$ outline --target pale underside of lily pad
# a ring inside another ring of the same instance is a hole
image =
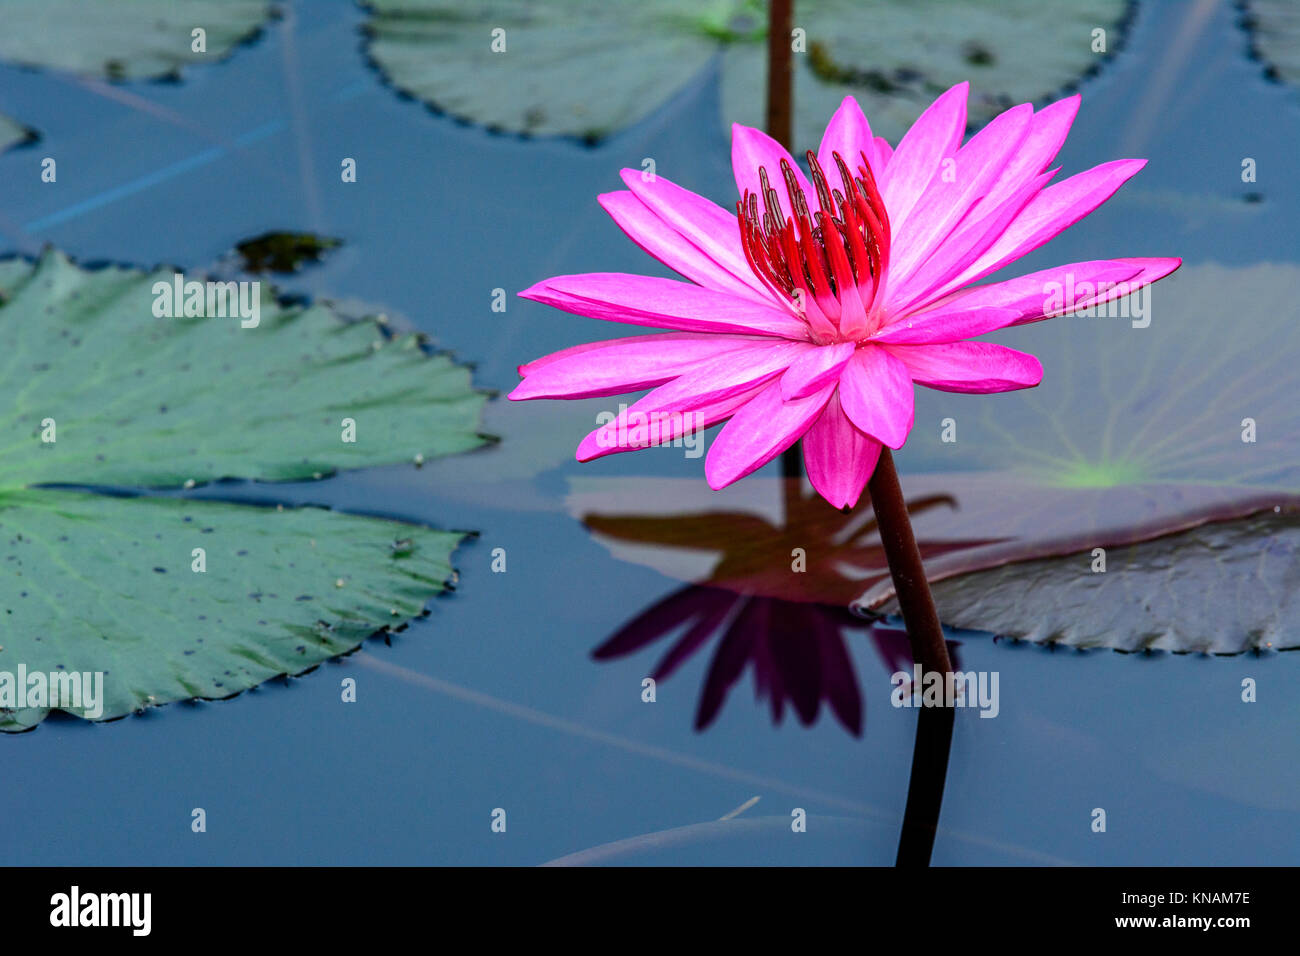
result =
[[[500,0],[471,11],[451,0],[376,0],[368,26],[370,54],[396,87],[443,111],[498,130],[539,135],[568,135],[595,141],[636,123],[669,100],[720,55],[722,124],[764,125],[767,5],[755,0],[666,0],[659,2]],[[864,3],[853,0],[802,0],[796,5],[795,70],[795,147],[816,148],[826,122],[846,94],[858,97],[876,133],[896,141],[936,94],[964,79],[972,82],[971,123],[977,127],[1011,104],[1049,99],[1097,68],[1119,43],[1129,5],[1123,0],[964,0],[898,0]],[[1097,50],[1096,30],[1105,30],[1104,51]]]
[[[1221,654],[1300,648],[1300,628],[1296,624],[1300,590],[1300,504],[1291,508],[1269,509],[1245,518],[1209,523],[1154,539],[1104,549],[1104,571],[1098,563],[1101,552],[1088,551],[1003,565],[939,581],[931,586],[941,619],[950,626],[974,628],[1026,640],[1081,648],[1106,647],[1129,652],[1152,650]],[[887,601],[882,610],[897,612],[896,603]]]
[[[277,675],[297,674],[356,647],[370,634],[403,627],[454,577],[449,558],[463,534],[315,508],[277,509],[208,500],[96,494],[48,485],[168,488],[234,477],[266,481],[319,478],[344,468],[429,461],[484,444],[477,430],[485,395],[472,389],[468,370],[430,349],[420,335],[391,335],[374,320],[343,321],[326,307],[279,303],[266,286],[258,286],[259,322],[244,328],[239,314],[159,316],[156,306],[177,275],[172,269],[80,268],[53,249],[35,263],[17,258],[0,262],[0,391],[8,413],[0,430],[0,620],[0,730],[26,730],[43,719],[50,707],[6,696],[3,674],[101,672],[105,686],[102,713],[60,700],[60,710],[105,720],[169,701],[230,696]],[[181,276],[207,289],[204,276]]]

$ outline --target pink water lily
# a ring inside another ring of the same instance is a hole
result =
[[[679,438],[683,430],[724,422],[705,459],[707,481],[718,490],[763,466],[801,439],[809,481],[833,507],[856,504],[884,446],[902,447],[914,423],[913,383],[952,392],[992,393],[1036,386],[1044,371],[1034,356],[973,337],[1103,303],[1169,275],[1182,263],[1178,258],[1123,258],[1077,262],[1000,282],[970,285],[1037,248],[1097,208],[1146,162],[1116,159],[1049,186],[1057,170],[1046,170],[1063,143],[1079,106],[1078,95],[1036,111],[1028,104],[1010,108],[963,144],[968,83],[944,92],[894,147],[874,136],[857,102],[849,96],[832,117],[817,153],[808,152],[808,176],[779,143],[757,129],[733,126],[732,162],[740,198],[733,213],[663,178],[623,169],[626,190],[600,195],[600,204],[639,246],[689,282],[613,272],[560,276],[539,283],[519,294],[575,314],[672,331],[579,345],[523,365],[511,400],[607,396],[650,388],[649,393],[587,436],[576,450],[579,461],[648,446],[646,420],[657,444]]]

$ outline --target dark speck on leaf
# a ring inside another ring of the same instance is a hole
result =
[[[977,41],[970,41],[964,46],[964,58],[968,64],[976,66],[985,66],[993,64],[996,60],[995,55],[985,46]]]
[[[154,567],[153,570],[157,573],[166,573],[166,569],[162,567]]]

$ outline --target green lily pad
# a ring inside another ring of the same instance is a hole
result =
[[[683,88],[716,55],[721,54],[723,124],[764,125],[767,7],[761,0],[665,0],[655,3],[613,3],[602,0],[499,0],[471,12],[451,0],[374,0],[368,28],[371,56],[396,86],[440,110],[499,130],[538,135],[569,135],[595,141],[641,120]],[[1105,29],[1107,52],[1119,44],[1128,5],[1122,0],[897,0],[863,3],[852,0],[799,0],[794,25],[804,31],[802,52],[795,52],[795,138],[798,148],[817,147],[824,125],[846,94],[859,97],[876,133],[895,142],[937,93],[964,79],[972,81],[971,123],[977,126],[1014,103],[1043,100],[1095,69],[1105,54],[1093,52],[1093,29]]]
[[[1243,24],[1249,31],[1252,39],[1252,52],[1267,65],[1268,74],[1273,78],[1292,83],[1300,82],[1300,8],[1291,0],[1247,0],[1242,6],[1244,11]]]
[[[80,0],[10,0],[3,7],[4,28],[0,33],[0,60],[36,67],[44,67],[119,80],[146,79],[177,75],[183,65],[221,60],[237,45],[254,37],[276,9],[264,0],[100,0],[89,4]],[[194,52],[192,31],[199,27],[205,31],[205,52]]]
[[[119,267],[82,271],[57,252],[49,252],[24,279],[0,287],[6,303],[0,313],[0,367],[6,371],[0,391],[8,415],[0,430],[0,488],[51,482],[160,488],[232,477],[284,480],[318,479],[335,471],[465,451],[482,443],[475,430],[484,397],[469,388],[469,372],[443,356],[429,356],[418,334],[390,339],[376,322],[341,323],[327,308],[277,304],[268,286],[259,283],[260,314],[256,328],[243,328],[241,318],[155,318],[155,283],[174,283],[175,272],[163,268],[151,274]],[[356,420],[356,442],[342,442],[343,418]],[[55,419],[55,443],[41,442],[44,419]]]
[[[89,714],[85,703],[60,708],[83,717],[110,719],[173,700],[225,698],[277,676],[298,674],[359,646],[367,637],[420,616],[429,598],[445,590],[454,573],[449,558],[463,535],[314,508],[271,509],[219,502],[150,497],[130,498],[33,488],[0,494],[0,532],[7,544],[0,673],[102,673],[102,695]],[[49,706],[12,706],[25,700],[5,701],[0,677],[0,731],[26,730],[48,715]],[[203,549],[204,572],[194,571],[197,548]]]
[[[61,705],[59,709],[104,720],[167,701],[230,696],[276,675],[300,673],[355,647],[369,634],[405,625],[452,577],[449,556],[462,535],[313,508],[273,509],[211,501],[92,494],[40,485],[172,487],[229,477],[281,480],[321,477],[338,469],[410,461],[463,451],[484,444],[476,429],[485,396],[472,390],[468,370],[426,348],[420,335],[391,336],[376,321],[343,322],[324,307],[281,304],[261,289],[259,323],[245,329],[239,317],[163,317],[155,314],[155,284],[175,281],[171,270],[81,269],[52,249],[35,264],[16,259],[0,262],[0,347],[8,425],[0,428],[0,519],[4,574],[0,589],[5,624],[0,641],[0,729],[25,729],[42,720],[49,708],[4,699],[4,673],[104,672],[104,711]]]

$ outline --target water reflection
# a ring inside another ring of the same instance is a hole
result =
[[[913,659],[905,632],[883,621],[860,618],[847,609],[852,600],[889,573],[868,495],[850,513],[839,512],[797,482],[782,482],[783,519],[775,522],[749,511],[723,510],[666,515],[582,513],[583,524],[606,539],[661,551],[657,565],[670,564],[694,551],[720,555],[710,571],[643,610],[592,651],[597,660],[612,660],[634,654],[662,640],[670,643],[649,675],[657,682],[670,678],[687,660],[710,644],[715,644],[696,708],[695,729],[704,730],[715,721],[731,691],[751,665],[756,698],[767,703],[774,724],[781,724],[788,708],[805,727],[815,723],[824,704],[846,730],[860,737],[864,721],[863,693],[847,642],[856,634],[868,639],[890,673],[911,670]],[[923,559],[991,543],[989,539],[920,542]],[[955,507],[952,496],[938,494],[915,498],[907,507],[913,517],[933,509]],[[959,667],[956,642],[948,642],[954,666]]]

